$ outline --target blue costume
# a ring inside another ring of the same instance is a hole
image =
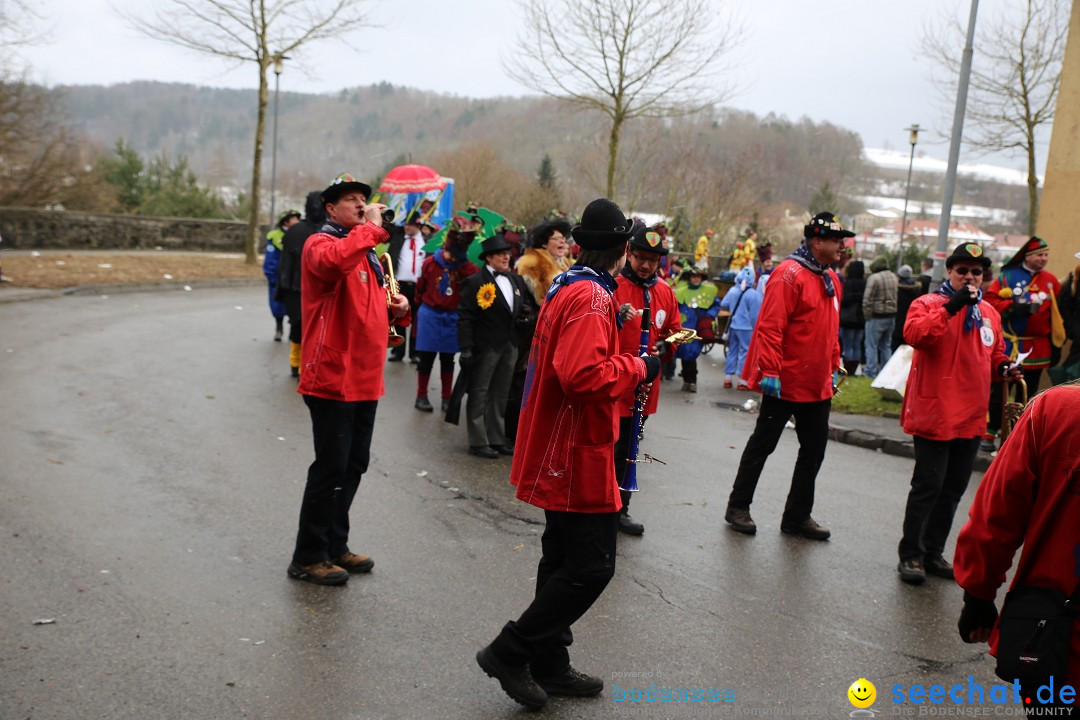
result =
[[[734,286],[730,288],[721,302],[721,308],[732,314],[728,324],[729,340],[726,355],[725,374],[741,376],[747,353],[762,301],[762,294],[754,288],[754,271],[749,267],[745,267],[738,273]]]

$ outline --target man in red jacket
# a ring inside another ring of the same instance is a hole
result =
[[[743,452],[724,518],[739,533],[754,534],[757,528],[748,511],[766,459],[775,449],[788,419],[794,415],[799,446],[791,487],[781,522],[781,532],[818,540],[828,540],[831,532],[811,518],[816,477],[824,458],[828,437],[828,422],[835,382],[834,377],[842,365],[839,342],[839,310],[842,286],[836,273],[829,266],[839,261],[845,240],[855,234],[843,228],[832,212],[817,213],[804,228],[804,243],[771,273],[743,371],[750,389],[764,393],[756,426]]]
[[[1072,383],[1049,389],[1032,400],[979,485],[967,522],[958,535],[954,560],[957,583],[964,589],[964,605],[957,627],[964,642],[989,642],[992,656],[998,653],[997,611],[994,600],[1007,575],[1017,549],[1022,548],[1010,589],[1022,586],[1053,587],[1069,596],[1080,581],[1080,454],[1077,447],[1076,427],[1080,426],[1080,385]],[[1072,623],[1067,677],[1054,679],[1057,689],[1066,683],[1080,689],[1080,624]],[[1025,692],[1033,701],[1047,701]]]
[[[647,346],[650,352],[657,353],[662,362],[674,356],[662,340],[681,329],[679,304],[671,287],[660,281],[659,270],[661,260],[669,252],[657,228],[650,228],[638,221],[629,245],[627,262],[616,279],[617,287],[614,296],[616,306],[622,308],[627,303],[635,312],[625,320],[619,333],[620,353],[638,354],[641,346],[643,312],[648,309],[649,321]],[[640,430],[631,424],[636,398],[619,405],[620,424],[614,459],[617,483],[622,486],[627,467],[628,454],[632,436]],[[634,520],[627,512],[633,492],[621,490],[622,507],[619,518],[619,531],[631,535],[643,535],[643,524]],[[642,421],[657,411],[660,384],[653,385],[641,414]]]
[[[298,389],[311,413],[316,458],[309,469],[300,514],[296,544],[288,576],[322,585],[339,585],[347,582],[350,572],[370,572],[374,562],[368,557],[351,552],[348,547],[349,511],[363,472],[367,469],[377,403],[384,392],[383,369],[390,324],[384,273],[373,247],[389,237],[380,220],[384,205],[366,203],[371,193],[371,187],[344,173],[322,192],[328,219],[322,229],[309,237],[304,246],[301,265],[302,325],[302,372]],[[408,299],[398,293],[389,309],[394,318],[404,317],[409,311]]]
[[[572,669],[567,649],[573,639],[570,627],[593,605],[614,574],[618,517],[621,504],[614,468],[614,447],[618,425],[618,404],[629,400],[640,382],[650,383],[659,373],[660,363],[656,356],[638,357],[638,352],[619,354],[614,274],[620,273],[632,227],[616,204],[606,198],[590,202],[571,235],[582,249],[575,266],[557,276],[542,305],[531,350],[511,476],[518,499],[544,509],[546,521],[534,600],[518,619],[507,623],[493,642],[477,653],[477,662],[486,674],[498,680],[506,694],[529,709],[543,707],[549,695],[592,696],[602,692],[603,681]]]
[[[922,584],[927,574],[953,579],[953,568],[942,554],[957,506],[969,482],[982,434],[986,431],[986,410],[992,377],[1022,374],[1005,355],[999,314],[983,297],[980,277],[992,264],[978,244],[960,244],[946,260],[947,279],[936,292],[917,298],[910,306],[902,334],[914,351],[901,411],[903,430],[914,436],[915,464],[903,524],[903,535],[898,547],[900,579],[908,584]]]

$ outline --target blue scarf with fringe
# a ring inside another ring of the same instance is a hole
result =
[[[385,284],[384,273],[381,263],[377,254],[373,248],[367,252],[367,258],[380,287]],[[338,224],[328,220],[319,231],[338,238],[344,238],[348,235],[349,230]]]
[[[794,260],[807,269],[823,278],[825,292],[828,297],[835,297],[835,290],[831,274],[828,271],[828,267],[818,262],[813,256],[808,246],[804,244],[798,247],[788,258]]]
[[[969,332],[977,326],[982,327],[982,316],[978,305],[983,299],[983,291],[978,288],[977,295],[977,300],[976,304],[967,306],[963,327],[965,332]],[[958,292],[952,286],[950,282],[946,279],[936,292],[942,295],[948,299],[954,296]]]

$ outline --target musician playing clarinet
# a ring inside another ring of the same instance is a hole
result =
[[[679,306],[671,286],[659,281],[658,273],[662,257],[669,253],[657,227],[647,227],[640,221],[635,221],[634,232],[629,244],[627,261],[616,280],[615,303],[620,308],[629,307],[619,334],[620,352],[641,354],[642,349],[666,362],[674,357],[673,348],[662,341],[681,328]],[[635,400],[619,405],[620,422],[619,435],[615,449],[615,471],[619,485],[623,488],[632,436],[639,433],[646,418],[656,412],[660,386],[654,383],[635,422]],[[621,533],[639,536],[644,533],[644,526],[629,515],[628,509],[632,492],[620,489],[623,506],[620,512],[618,528]]]
[[[658,357],[619,352],[617,308],[613,296],[632,232],[630,222],[612,200],[598,199],[589,204],[571,235],[582,249],[575,266],[556,277],[541,308],[531,348],[511,475],[518,499],[544,509],[546,522],[533,602],[516,621],[507,622],[495,640],[476,654],[478,664],[514,701],[533,709],[544,706],[549,695],[594,696],[603,691],[603,680],[580,673],[571,666],[567,649],[573,639],[570,627],[592,606],[614,575],[618,519],[621,501],[613,467],[619,405],[629,403],[640,383],[651,383],[661,371]]]

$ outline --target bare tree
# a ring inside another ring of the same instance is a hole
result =
[[[353,30],[370,25],[368,14],[361,9],[364,0],[165,0],[150,16],[124,15],[134,28],[147,36],[198,52],[237,62],[254,62],[258,68],[258,100],[251,182],[251,204],[246,254],[248,263],[255,263],[260,211],[259,197],[266,110],[269,96],[267,72],[275,62],[315,41],[340,38]]]
[[[722,59],[731,51],[738,36],[737,28],[721,23],[715,0],[517,0],[526,24],[511,55],[503,62],[508,73],[528,88],[606,115],[610,121],[605,194],[615,196],[620,138],[624,123],[639,117],[666,117],[689,114],[714,106],[729,97],[733,89],[719,80]]]
[[[1029,200],[1028,231],[1033,234],[1036,226],[1038,202],[1037,144],[1041,127],[1051,125],[1055,112],[1071,6],[1071,0],[1024,0],[1007,11],[992,18],[977,31],[967,110],[969,133],[964,139],[970,146],[985,152],[1023,153],[1026,157]],[[951,102],[955,96],[960,64],[960,41],[965,33],[958,18],[952,17],[950,21],[926,28],[922,40],[923,50],[945,74],[934,79]]]

